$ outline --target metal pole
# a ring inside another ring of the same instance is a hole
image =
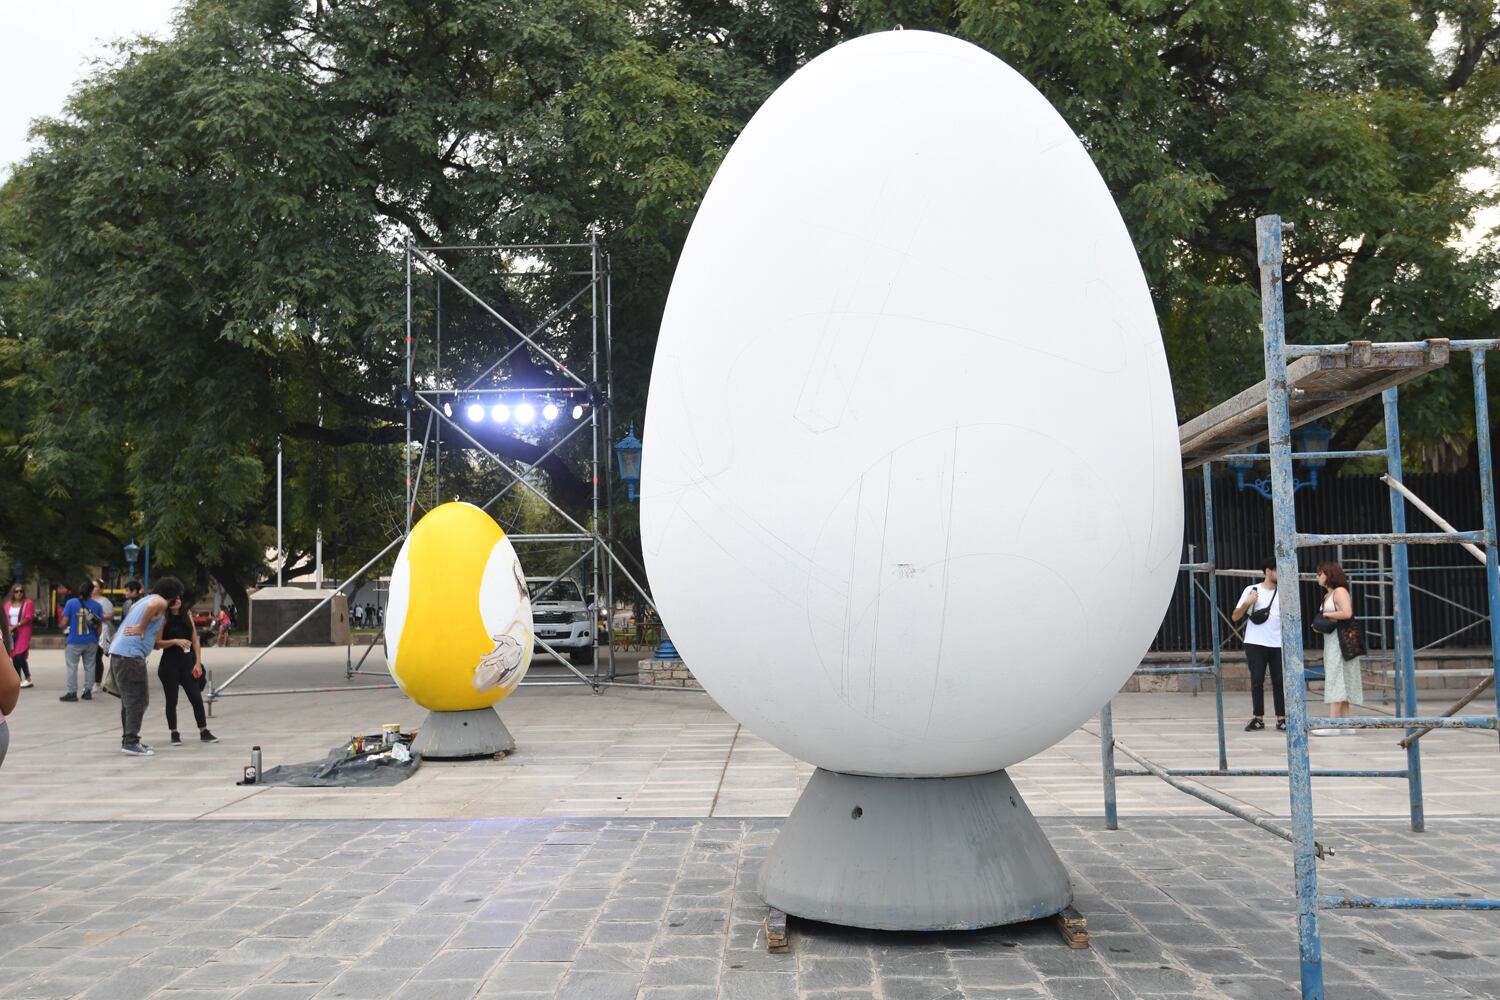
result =
[[[1390,615],[1387,589],[1390,584],[1386,565],[1387,552],[1385,546],[1376,546],[1378,564],[1377,575],[1378,609],[1380,624],[1381,647],[1383,652],[1390,652],[1392,648],[1392,638],[1387,625]],[[1393,674],[1393,689],[1390,700],[1394,711],[1399,702],[1400,673],[1397,669]],[[1387,699],[1382,691],[1382,703]]]
[[[1394,479],[1389,475],[1383,475],[1380,480],[1399,492],[1415,507],[1439,527],[1451,533],[1458,533],[1459,529],[1438,514],[1399,479]],[[1473,543],[1460,543],[1480,564],[1486,564],[1486,553]]]
[[[1246,807],[1210,789],[1172,775],[1169,771],[1123,744],[1116,744],[1119,752],[1136,761],[1149,773],[1181,791],[1286,840],[1296,843],[1298,836],[1296,832],[1273,820],[1249,811]],[[1331,856],[1333,851],[1314,841],[1311,847],[1315,858]],[[1312,996],[1306,990],[1304,979],[1304,996]],[[1320,960],[1317,971],[1321,972]]]
[[[1192,568],[1188,570],[1189,580],[1189,597],[1190,665],[1196,670],[1198,663],[1196,599],[1197,583],[1196,577],[1197,573],[1196,568]],[[1199,678],[1196,672],[1192,674],[1192,694],[1196,698],[1199,687]],[[1188,548],[1190,564],[1196,563],[1196,546],[1189,543]]]
[[[322,549],[322,542],[321,527],[315,530],[315,587],[321,590],[323,586]]]
[[[278,436],[278,446],[276,464],[276,513],[277,535],[276,549],[277,553],[277,587],[283,586],[283,569],[285,564],[283,541],[283,450],[281,438]]]
[[[1396,647],[1394,667],[1400,679],[1399,714],[1410,718],[1417,714],[1414,644],[1408,550],[1404,544],[1393,544],[1391,548],[1393,574]],[[1387,454],[1387,474],[1384,480],[1394,486],[1402,480],[1402,455],[1400,436],[1398,389],[1392,387],[1382,392]],[[1420,749],[1414,740],[1406,749],[1407,759],[1410,823],[1413,831],[1421,831],[1425,828]],[[1394,534],[1406,531],[1405,500],[1400,491],[1393,488],[1390,494],[1391,529]],[[1414,730],[1408,729],[1406,735],[1411,736]]]
[[[443,283],[441,278],[434,274],[435,295],[435,382],[442,385],[441,291]],[[434,481],[435,505],[441,505],[441,427],[439,424],[437,436],[434,442]]]
[[[600,576],[600,449],[598,420],[591,419],[591,528],[593,532],[590,568],[592,574],[590,612],[592,617],[591,630],[594,640],[590,648],[593,679],[596,690],[599,680],[598,608],[602,591]],[[597,385],[599,377],[599,310],[602,299],[600,285],[600,263],[597,231],[590,236],[592,277],[591,284],[591,382]]]
[[[412,285],[413,273],[412,240],[409,234],[406,240],[405,362],[405,384],[409,393],[413,387]],[[412,410],[410,406],[403,406],[405,413],[405,436],[404,451],[405,473],[405,531],[409,536],[412,526],[412,514],[414,502],[411,466],[412,424]]]
[[[1475,428],[1479,465],[1480,490],[1485,534],[1486,572],[1491,639],[1492,665],[1496,698],[1496,714],[1500,717],[1500,546],[1500,540],[1497,536],[1497,523],[1485,356],[1481,350],[1471,354],[1475,408]]]
[[[1116,780],[1115,747],[1112,719],[1112,701],[1106,703],[1100,710],[1100,728],[1102,771],[1104,787],[1105,830],[1118,830],[1118,820]]]
[[[1210,617],[1218,744],[1218,760],[1220,769],[1228,769],[1227,748],[1223,693],[1221,631],[1218,594],[1214,507],[1214,494],[1212,478],[1213,464],[1206,461],[1202,466],[1205,516],[1205,554],[1208,565],[1208,598],[1211,611]]]
[[[607,253],[604,258],[605,274],[605,346],[604,421],[601,429],[604,445],[604,468],[605,506],[607,522],[607,549],[612,552],[615,545],[615,515],[613,503],[613,478],[610,467],[610,447],[613,443],[612,430],[612,406],[608,404],[612,398],[613,378],[612,351],[612,261]],[[616,675],[615,652],[615,626],[614,568],[612,562],[605,562],[609,633],[607,678],[612,682]],[[597,422],[599,417],[596,412],[592,415]]]
[[[1287,750],[1294,851],[1294,873],[1297,898],[1300,977],[1303,1000],[1324,1000],[1324,981],[1317,911],[1317,848],[1314,829],[1309,755],[1300,587],[1292,585],[1280,595],[1283,656],[1288,715]],[[1292,459],[1290,406],[1284,321],[1282,269],[1283,257],[1281,217],[1270,215],[1257,218],[1256,225],[1262,313],[1275,548],[1279,579],[1290,581],[1298,580],[1297,537]]]
[[[291,626],[217,688],[209,688],[205,693],[206,700],[212,700],[219,696],[221,692],[258,662],[319,610],[352,583],[356,581],[388,553],[405,540],[405,536],[398,536],[340,585],[316,604]]]

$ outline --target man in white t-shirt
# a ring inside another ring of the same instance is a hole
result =
[[[1248,616],[1244,636],[1244,646],[1249,667],[1253,716],[1245,727],[1246,731],[1264,730],[1264,683],[1267,672],[1271,675],[1277,730],[1286,730],[1286,718],[1282,663],[1282,641],[1276,564],[1273,556],[1264,560],[1264,578],[1260,583],[1246,588],[1231,618],[1237,622]]]

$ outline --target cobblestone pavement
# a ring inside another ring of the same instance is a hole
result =
[[[1046,922],[986,932],[927,935],[863,932],[793,921],[790,954],[766,953],[754,877],[779,820],[614,818],[600,819],[0,823],[0,995],[7,999],[80,997],[120,1000],[539,997],[659,1000],[841,1000],[1227,998],[1292,997],[1297,967],[1287,845],[1237,821],[1194,817],[1127,819],[1120,832],[1103,832],[1097,820],[1054,818],[1041,821],[1074,875],[1078,907],[1090,921],[1092,948],[1070,951]],[[1372,999],[1500,997],[1500,937],[1492,915],[1368,912],[1323,915],[1330,996]],[[1321,831],[1339,853],[1319,869],[1326,891],[1495,895],[1500,888],[1500,830],[1490,821],[1444,818],[1420,836],[1394,821],[1347,819]]]

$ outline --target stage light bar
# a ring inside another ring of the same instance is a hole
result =
[[[470,403],[466,410],[466,414],[470,422],[478,422],[482,421],[485,415],[485,409],[480,403]]]

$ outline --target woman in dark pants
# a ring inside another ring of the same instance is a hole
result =
[[[200,692],[203,673],[200,644],[196,629],[183,597],[177,597],[168,605],[162,629],[155,646],[163,651],[158,669],[158,675],[164,688],[166,716],[170,731],[171,746],[183,746],[177,726],[177,704],[179,687],[188,697],[200,735],[199,742],[210,743],[217,742],[217,738],[207,729],[205,711]]]

